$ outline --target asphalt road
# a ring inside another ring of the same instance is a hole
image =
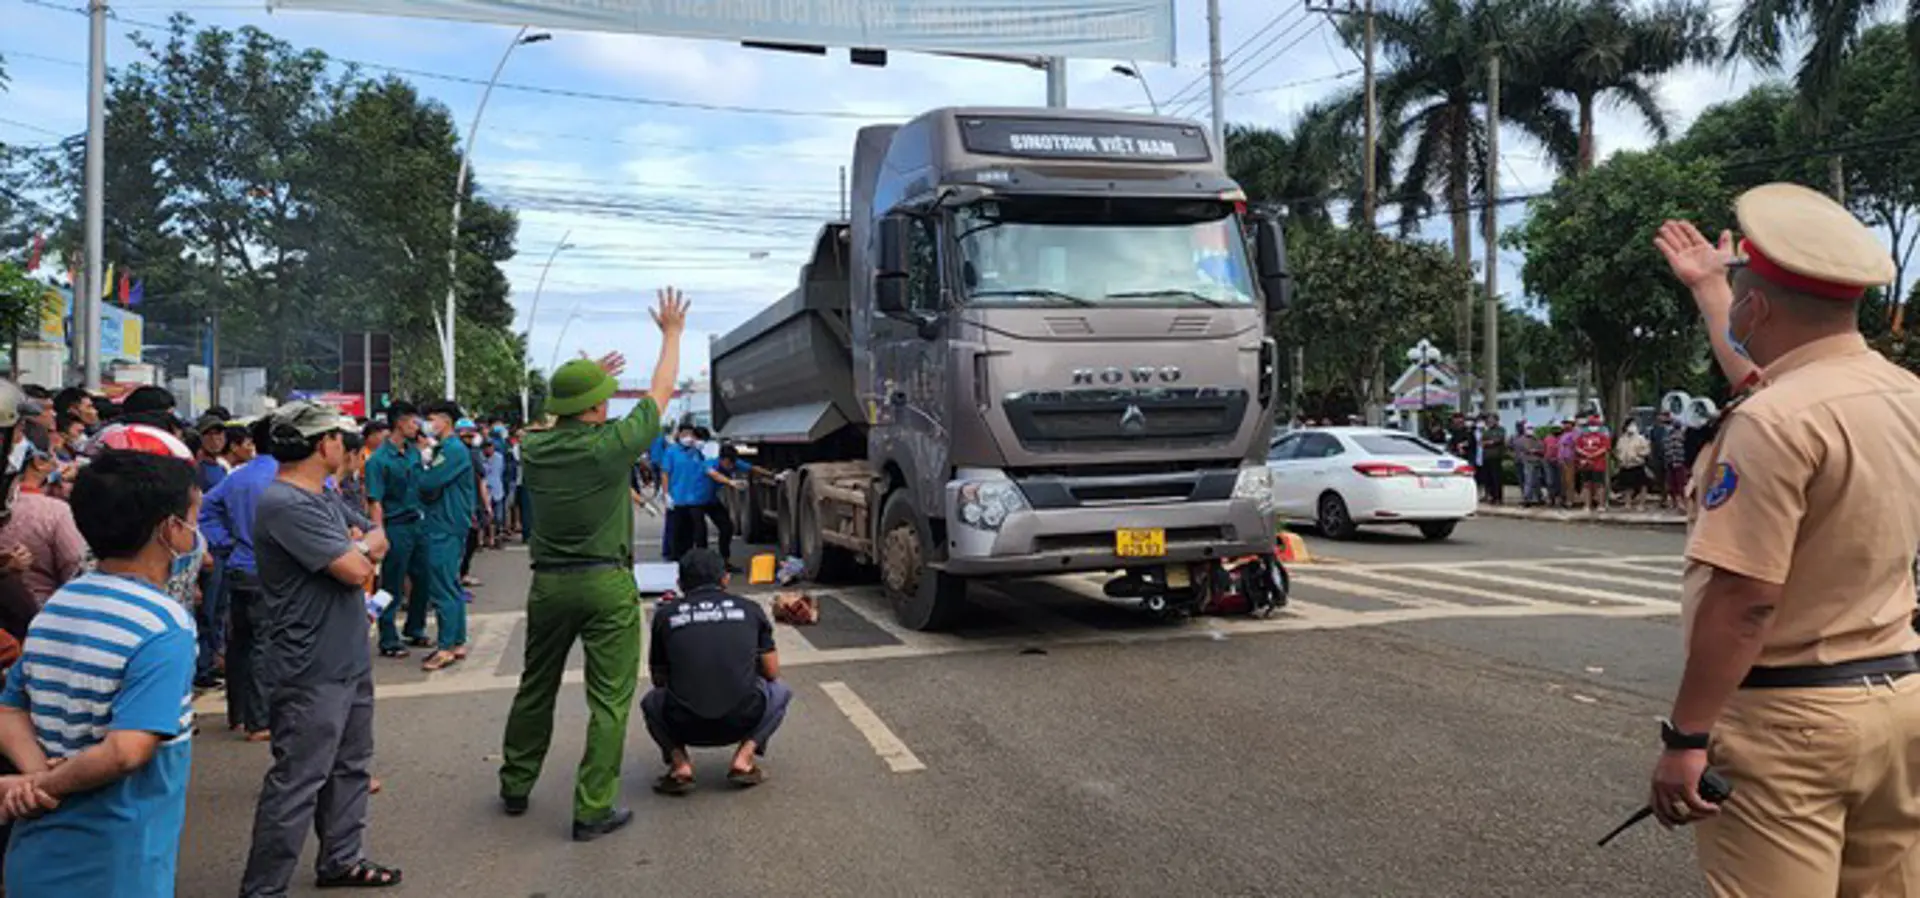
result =
[[[494,799],[499,738],[519,663],[526,555],[512,550],[482,555],[473,626],[474,659],[430,676],[414,662],[379,661],[378,771],[387,788],[373,803],[370,846],[377,860],[405,867],[408,883],[394,894],[522,898],[656,893],[701,895],[1614,896],[1698,894],[1687,839],[1649,825],[1601,851],[1592,842],[1638,804],[1654,754],[1652,718],[1663,711],[1678,673],[1677,589],[1679,533],[1481,519],[1440,545],[1384,534],[1341,545],[1307,538],[1320,563],[1295,567],[1295,602],[1269,621],[1205,619],[1166,625],[1097,598],[1097,582],[1072,579],[977,589],[980,610],[954,635],[900,632],[870,586],[826,590],[821,625],[779,633],[796,704],[768,759],[771,782],[747,793],[725,787],[723,751],[701,756],[702,791],[682,800],[656,797],[646,787],[660,766],[636,714],[628,741],[625,797],[638,814],[630,830],[586,846],[567,841],[571,779],[586,715],[577,685],[563,690],[553,753],[528,816],[505,818]],[[234,894],[266,752],[209,725],[199,739],[180,877],[183,897]]]

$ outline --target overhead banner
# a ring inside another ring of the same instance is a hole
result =
[[[517,26],[838,47],[1175,62],[1174,0],[267,0],[268,9],[314,10],[458,20]]]

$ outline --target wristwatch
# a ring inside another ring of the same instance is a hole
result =
[[[1679,730],[1670,720],[1662,718],[1660,722],[1661,726],[1661,739],[1666,749],[1678,751],[1693,750],[1704,750],[1709,747],[1710,733],[1690,733]]]

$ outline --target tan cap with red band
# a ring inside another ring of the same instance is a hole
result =
[[[1897,273],[1890,255],[1870,229],[1828,196],[1797,184],[1773,183],[1748,190],[1735,201],[1735,214],[1744,237],[1740,246],[1749,269],[1781,287],[1836,300],[1860,299],[1869,287],[1890,284]]]

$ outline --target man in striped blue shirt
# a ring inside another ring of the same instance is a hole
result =
[[[0,778],[0,815],[16,821],[4,873],[5,888],[13,898],[76,896],[96,898],[165,898],[173,894],[191,756],[192,694],[197,637],[192,614],[164,591],[170,578],[195,559],[195,519],[200,498],[191,462],[148,453],[112,451],[102,454],[78,476],[70,499],[76,524],[97,559],[97,569],[59,588],[31,624],[23,655],[0,692],[0,749],[23,774]]]

